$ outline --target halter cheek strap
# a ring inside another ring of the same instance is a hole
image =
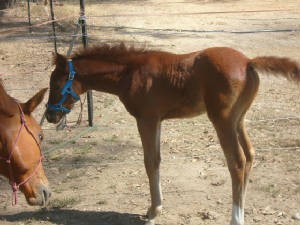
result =
[[[42,163],[42,159],[43,161],[44,157],[42,154],[39,142],[36,139],[34,135],[30,129],[27,125],[25,120],[25,116],[20,105],[17,102],[20,111],[21,127],[20,127],[16,138],[12,149],[9,153],[8,158],[2,157],[0,155],[0,159],[4,161],[4,162],[8,164],[9,176],[9,178],[13,193],[12,194],[13,196],[12,201],[12,205],[16,205],[17,203],[17,192],[18,192],[21,185],[23,185],[29,181],[37,172]],[[40,156],[39,161],[37,165],[31,175],[29,176],[24,180],[18,184],[16,182],[13,170],[11,159],[14,151],[20,138],[21,132],[24,127],[27,131],[33,138],[37,144],[40,150]]]
[[[58,112],[67,113],[71,112],[70,111],[69,109],[63,106],[66,100],[69,95],[76,101],[80,100],[80,98],[74,91],[72,87],[74,78],[76,73],[76,72],[74,69],[73,63],[71,59],[68,60],[69,74],[68,79],[66,82],[66,83],[62,89],[61,93],[62,97],[60,101],[56,104],[52,104],[48,103],[47,105],[47,109]]]

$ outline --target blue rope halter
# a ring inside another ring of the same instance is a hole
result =
[[[47,104],[47,109],[50,110],[57,111],[55,112],[69,113],[70,111],[69,109],[63,106],[64,103],[69,95],[70,95],[77,101],[81,98],[76,94],[72,88],[72,86],[75,74],[76,74],[76,71],[74,70],[73,63],[71,59],[68,59],[69,73],[68,79],[66,82],[66,83],[62,89],[61,93],[62,97],[60,101],[56,104]]]

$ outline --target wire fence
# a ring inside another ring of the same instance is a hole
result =
[[[165,34],[166,32],[167,34],[171,33],[174,35],[180,36],[184,34],[204,34],[213,33],[236,34],[244,34],[267,33],[283,33],[300,32],[300,28],[274,29],[264,29],[242,30],[226,30],[222,29],[214,30],[199,30],[177,29],[164,29],[152,28],[130,27],[109,26],[93,25],[89,25],[90,28],[97,28],[103,31],[107,30],[108,31],[113,31],[117,29],[120,32],[125,30],[129,32],[136,33],[144,33],[145,31],[149,32]],[[33,36],[29,34],[25,36],[3,37],[3,39],[8,40],[30,39],[35,40],[49,40],[70,38],[77,37],[79,38],[83,36],[80,34],[76,35],[70,34],[62,34],[54,36],[55,35],[37,35]],[[14,28],[0,31],[0,34],[6,34],[22,30],[26,30],[30,27],[28,26],[21,28]],[[101,34],[89,34],[85,37],[93,38],[97,37],[101,37]],[[41,24],[30,26],[33,27],[38,27],[43,25],[52,23],[50,20]],[[60,20],[54,20],[55,22]]]

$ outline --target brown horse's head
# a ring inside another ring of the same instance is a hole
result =
[[[57,54],[54,57],[54,62],[56,66],[50,77],[50,89],[48,102],[47,106],[46,117],[49,123],[58,123],[64,115],[70,111],[77,100],[79,100],[79,93],[81,93],[81,85],[77,81],[77,77],[71,77],[70,79],[70,74],[76,74],[75,70],[73,69],[73,65],[72,61],[68,61],[64,56]]]
[[[40,147],[43,138],[43,134],[40,126],[31,115],[31,113],[41,102],[47,89],[43,89],[25,103],[19,104],[2,90],[2,85],[0,85],[0,135],[0,173],[9,179],[9,180],[14,192],[20,189],[24,194],[28,203],[31,205],[45,205],[51,194],[48,184],[48,181],[41,163],[42,159],[42,155]]]

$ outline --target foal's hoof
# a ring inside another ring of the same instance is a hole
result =
[[[151,220],[155,218],[156,217],[161,214],[162,210],[162,206],[160,206],[162,205],[158,206],[154,208],[150,207],[147,212],[147,216],[149,220]]]
[[[159,215],[161,214],[162,210],[162,206],[160,205],[161,206],[154,207],[150,207],[147,212],[147,219],[148,219],[145,224],[146,225],[155,225],[155,218]]]
[[[232,222],[228,225],[245,225],[247,224],[241,223]]]
[[[155,224],[154,220],[148,220],[150,221],[146,221],[144,225],[155,225]]]

